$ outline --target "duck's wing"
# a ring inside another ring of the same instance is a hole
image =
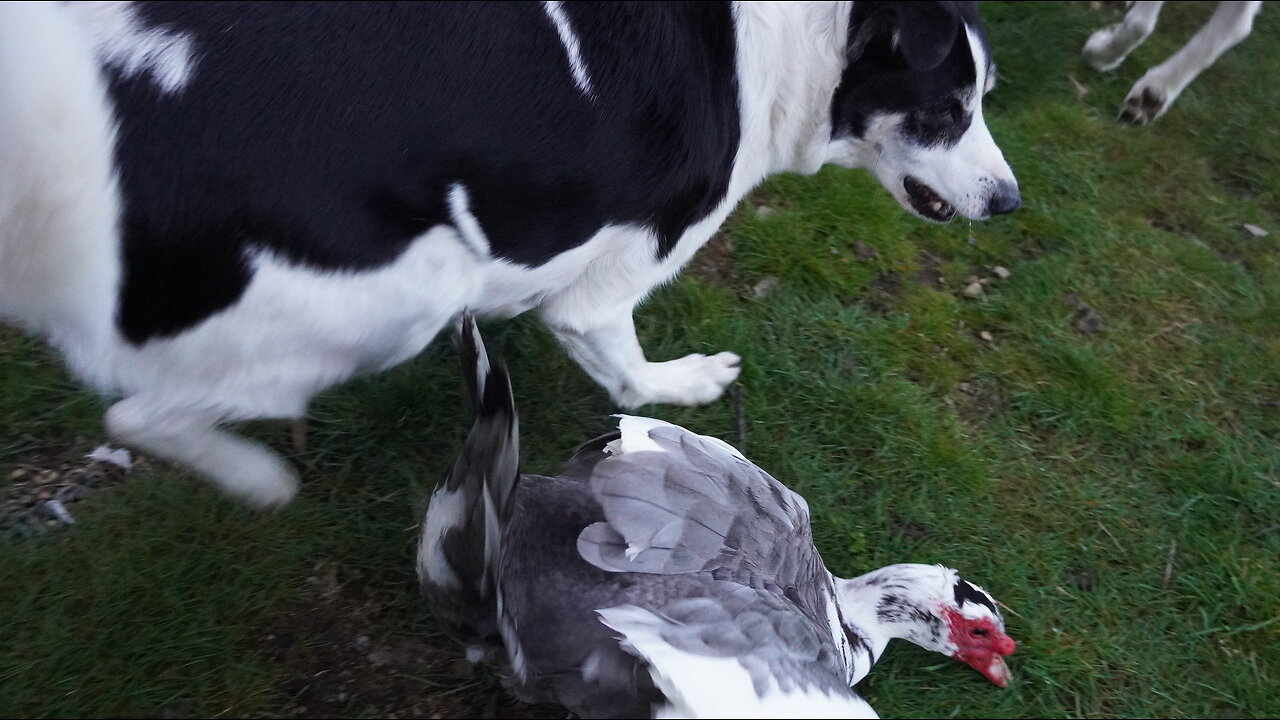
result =
[[[834,654],[829,632],[773,592],[729,582],[709,583],[705,596],[679,599],[650,609],[628,604],[597,610],[601,622],[619,634],[621,647],[642,660],[668,705],[655,708],[654,717],[877,717],[871,707],[851,689]]]
[[[827,587],[830,579],[813,544],[807,503],[726,443],[656,420],[623,416],[620,436],[602,447],[607,456],[580,466],[586,468],[592,493],[603,509],[605,520],[586,527],[578,538],[578,551],[587,562],[606,571],[669,574],[712,571],[718,579],[733,579],[753,585],[775,585],[781,589]]]

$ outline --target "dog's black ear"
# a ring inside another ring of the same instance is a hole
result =
[[[953,48],[961,23],[960,13],[955,2],[931,2],[892,2],[893,32],[897,47],[910,69],[919,72],[927,71],[939,66]]]

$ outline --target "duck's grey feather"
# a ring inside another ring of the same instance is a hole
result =
[[[754,584],[813,589],[829,576],[812,541],[807,503],[754,464],[695,434],[672,425],[650,429],[649,436],[664,452],[627,453],[602,459],[591,468],[588,482],[605,515],[605,521],[592,524],[578,538],[578,549],[584,560],[608,571],[672,574],[713,570]]]
[[[848,640],[838,628],[833,584],[812,541],[807,503],[767,473],[719,444],[676,426],[658,426],[647,432],[663,452],[635,452],[602,457],[590,466],[587,482],[605,517],[585,528],[576,543],[581,558],[601,570],[636,577],[636,589],[658,580],[652,576],[680,576],[694,580],[696,588],[679,597],[632,599],[635,589],[615,596],[615,605],[634,604],[672,620],[661,632],[667,642],[690,653],[739,658],[759,689],[767,680],[814,686],[828,693],[848,692]]]
[[[662,630],[664,640],[689,653],[718,658],[736,657],[762,692],[771,680],[788,692],[795,687],[813,687],[832,695],[852,695],[825,613],[807,614],[774,583],[746,586],[719,571],[673,574],[611,572],[582,561],[575,551],[574,535],[603,514],[588,485],[574,478],[523,476],[518,487],[512,517],[504,539],[509,549],[502,564],[503,614],[511,620],[516,637],[503,640],[519,644],[528,679],[511,687],[527,700],[560,702],[576,714],[589,717],[648,717],[665,700],[654,684],[646,660],[622,649],[617,632],[601,622],[597,610],[634,604],[672,622]]]

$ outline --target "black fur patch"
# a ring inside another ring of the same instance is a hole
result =
[[[362,270],[392,263],[425,230],[450,221],[446,197],[452,183],[461,183],[496,256],[533,267],[581,244],[605,224],[639,224],[655,229],[664,256],[688,227],[705,217],[724,197],[740,137],[733,23],[728,3],[565,3],[595,95],[589,99],[575,85],[560,37],[539,3],[317,3],[186,2],[140,4],[142,23],[191,35],[195,52],[189,84],[179,92],[164,95],[147,75],[110,74],[110,91],[120,125],[116,155],[125,199],[124,268],[118,323],[131,342],[176,334],[237,301],[249,282],[248,254],[261,248],[294,263],[324,270]]]
[[[872,118],[878,114],[899,113],[904,115],[901,131],[920,147],[954,145],[964,134],[972,120],[964,105],[976,84],[975,66],[964,29],[968,25],[986,45],[975,2],[859,2],[854,5],[849,28],[851,61],[832,100],[832,137],[863,137]],[[954,28],[953,33],[905,33],[901,29],[921,25]],[[903,47],[905,43],[944,43],[948,49]],[[920,66],[917,57],[942,57],[936,66]],[[953,24],[943,19],[960,20]]]

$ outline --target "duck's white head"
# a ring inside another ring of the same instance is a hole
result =
[[[837,581],[841,613],[848,633],[875,639],[901,638],[969,665],[1000,687],[1008,686],[1011,675],[1003,657],[1016,650],[1017,643],[1005,633],[1004,620],[993,597],[980,587],[965,580],[954,570],[940,565],[899,564],[885,567],[854,579]]]

